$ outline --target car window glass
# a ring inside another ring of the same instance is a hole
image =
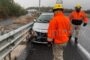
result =
[[[38,22],[46,23],[50,21],[53,15],[42,15],[37,19],[37,23]]]

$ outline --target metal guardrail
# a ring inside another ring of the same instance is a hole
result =
[[[5,57],[16,48],[19,44],[20,43],[26,38],[27,34],[26,34],[29,30],[33,24],[33,22],[30,23],[17,29],[8,33],[1,36],[0,37],[0,60],[4,59],[4,57]]]

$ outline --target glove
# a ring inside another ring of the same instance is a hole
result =
[[[48,42],[48,47],[52,47],[52,42]]]
[[[87,24],[88,23],[84,23],[83,26],[85,27]]]

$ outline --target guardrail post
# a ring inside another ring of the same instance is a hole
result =
[[[9,53],[9,60],[11,60],[11,53]]]
[[[14,60],[17,60],[17,57],[15,56]]]
[[[6,57],[3,59],[6,60]]]

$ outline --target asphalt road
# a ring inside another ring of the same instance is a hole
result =
[[[52,48],[48,48],[47,45],[36,44],[35,43],[31,49],[31,44],[29,42],[28,44],[27,47],[28,45],[27,50],[28,54],[26,60],[53,60],[53,57]],[[69,44],[68,44],[66,48],[64,50],[64,60],[84,60],[82,56],[80,54],[78,49],[75,45]]]
[[[79,35],[79,42],[90,54],[90,22],[86,27],[82,27]]]

